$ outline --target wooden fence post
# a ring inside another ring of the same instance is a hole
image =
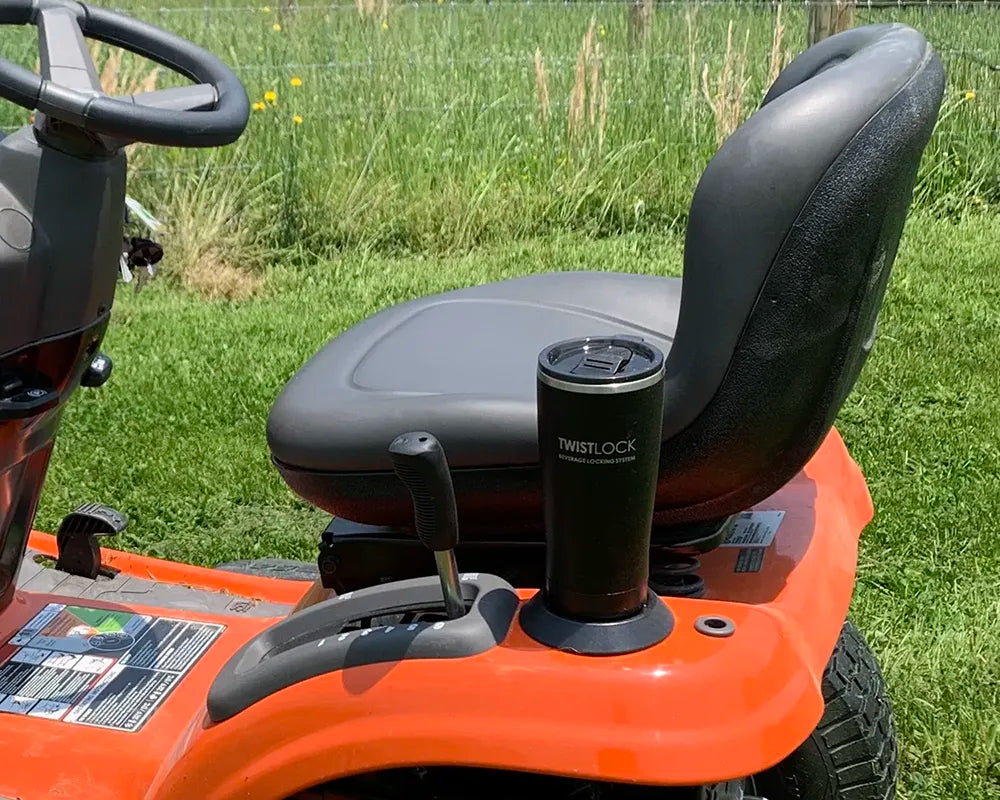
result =
[[[855,5],[854,0],[821,0],[810,4],[808,16],[808,45],[810,46],[834,34],[848,29],[853,26],[854,12]]]
[[[631,45],[640,47],[645,45],[648,40],[652,25],[654,0],[629,0],[630,7],[629,16],[629,40]]]

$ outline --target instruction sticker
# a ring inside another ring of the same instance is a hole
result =
[[[761,571],[764,560],[765,549],[758,547],[752,547],[748,548],[744,548],[739,551],[734,569],[734,573],[757,573]]]
[[[130,732],[138,731],[226,627],[222,625],[63,604],[49,604],[0,648],[0,713],[17,714]]]
[[[741,513],[737,518],[727,540],[720,546],[727,547],[750,548],[767,548],[772,544],[785,513],[781,511],[767,510],[769,511],[753,511]]]

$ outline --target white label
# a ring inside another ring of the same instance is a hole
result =
[[[125,204],[128,208],[150,231],[154,233],[158,231],[163,227],[163,223],[156,218],[152,213],[136,200],[130,196],[126,196]]]
[[[28,714],[33,717],[39,717],[47,719],[60,720],[70,707],[67,703],[52,701],[42,700],[37,702]]]
[[[56,669],[73,669],[81,657],[76,655],[63,654],[54,652],[46,656],[44,666]]]
[[[74,707],[66,716],[66,721],[71,722],[76,722],[88,712],[90,711],[90,706],[99,698],[106,686],[116,679],[125,669],[124,665],[116,664],[103,676],[96,682],[90,690]]]
[[[34,636],[59,615],[62,610],[66,608],[64,604],[49,604],[44,608],[37,615],[24,626],[20,630],[8,643],[13,646],[20,646],[28,644]]]
[[[92,656],[82,656],[71,668],[77,671],[93,674],[101,674],[113,663],[113,659],[104,657]]]
[[[131,732],[137,732],[222,632],[222,625],[180,619],[162,618],[121,611],[51,603],[12,638],[0,659],[0,717],[6,713],[32,716],[37,718]]]
[[[745,512],[739,515],[727,539],[721,546],[745,548],[750,547],[757,547],[766,548],[772,544],[785,513],[784,511],[768,510]]]
[[[149,625],[152,621],[154,617],[136,615],[123,626],[122,630],[137,639],[141,634]]]
[[[19,696],[8,696],[0,705],[0,711],[7,713],[22,715],[26,715],[36,703],[37,699],[33,697]]]
[[[22,648],[9,658],[11,662],[38,665],[44,663],[50,655],[49,651],[30,648]]]

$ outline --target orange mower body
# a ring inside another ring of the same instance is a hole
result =
[[[102,800],[280,800],[344,776],[408,765],[446,764],[539,772],[608,781],[681,786],[724,780],[763,771],[789,755],[814,729],[824,709],[819,682],[851,601],[859,535],[873,514],[863,477],[834,430],[800,475],[758,508],[785,512],[772,543],[765,547],[721,547],[702,557],[702,571],[710,588],[704,599],[664,599],[675,616],[675,632],[656,647],[606,660],[547,649],[524,634],[515,620],[501,645],[474,657],[439,661],[405,661],[349,668],[290,686],[219,724],[206,715],[206,696],[222,665],[243,645],[277,619],[86,601],[92,608],[218,624],[225,628],[137,731],[122,731],[24,714],[0,714],[0,751],[17,754],[0,773],[0,795],[25,800],[85,797]],[[300,582],[239,575],[108,551],[104,562],[128,575],[231,595],[235,601],[294,604],[306,586]],[[46,606],[80,601],[21,590],[2,618],[0,641],[7,642]],[[695,620],[708,615],[731,619],[736,629],[726,638],[698,633]],[[39,555],[55,555],[54,537],[35,533],[29,544]],[[0,668],[20,648],[0,645]]]

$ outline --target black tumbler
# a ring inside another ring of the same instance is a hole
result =
[[[547,547],[544,605],[563,618],[594,622],[621,619],[640,613],[646,600],[651,526],[658,478],[664,396],[664,358],[660,350],[636,337],[579,338],[547,347],[539,357],[537,380],[538,427]]]

